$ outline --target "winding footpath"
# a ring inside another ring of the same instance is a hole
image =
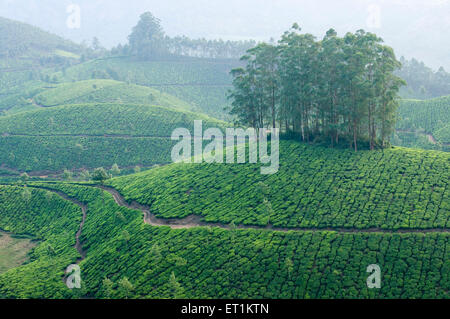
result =
[[[86,220],[87,214],[87,205],[76,199],[60,191],[45,187],[41,186],[37,186],[29,185],[30,188],[43,189],[47,191],[51,192],[61,197],[66,200],[71,202],[79,206],[82,212],[82,219],[79,226],[78,230],[75,236],[76,240],[75,247],[79,254],[80,254],[80,258],[77,260],[77,264],[82,261],[86,257],[86,253],[83,249],[80,240],[81,235],[84,224]]]
[[[150,208],[134,201],[129,204],[120,193],[115,189],[111,187],[95,185],[90,186],[93,187],[97,187],[111,194],[118,205],[124,207],[141,211],[144,215],[144,222],[153,226],[168,226],[173,229],[200,227],[217,227],[225,229],[230,229],[233,227],[227,224],[212,222],[204,222],[200,216],[196,215],[190,215],[186,217],[173,219],[159,218],[150,212]],[[264,227],[260,226],[246,225],[240,224],[235,226],[236,229],[255,229],[277,231],[285,232],[292,231],[311,231],[315,232],[322,231],[332,231],[340,233],[374,233],[378,232],[387,233],[423,233],[442,232],[449,233],[450,229],[446,228],[438,228],[420,229],[414,228],[391,230],[393,229],[371,228],[362,229],[354,228],[330,228],[297,227],[293,228],[281,227],[276,227],[270,224]]]
[[[228,230],[235,229],[251,229],[277,231],[283,232],[296,231],[302,231],[317,232],[330,231],[340,233],[434,233],[438,232],[443,233],[449,233],[450,229],[446,228],[434,228],[420,229],[416,228],[400,229],[366,228],[367,229],[349,228],[332,228],[296,227],[292,228],[282,227],[276,227],[272,225],[263,226],[245,225],[241,224],[233,226],[226,224],[214,222],[203,222],[201,217],[197,215],[192,215],[182,218],[174,218],[170,219],[157,217],[150,212],[150,208],[135,201],[128,203],[120,193],[115,188],[99,185],[79,184],[86,187],[93,187],[101,189],[112,195],[117,205],[131,209],[137,210],[143,212],[144,223],[154,226],[167,226],[173,229],[183,229],[197,227],[217,227]],[[86,219],[88,208],[86,204],[58,190],[43,186],[37,186],[29,185],[30,188],[44,189],[56,194],[64,199],[69,201],[80,207],[82,212],[82,220],[76,235],[76,242],[75,246],[81,257],[77,260],[77,264],[86,258],[86,253],[83,249],[80,240],[81,233]]]

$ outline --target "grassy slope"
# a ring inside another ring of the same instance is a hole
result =
[[[10,234],[0,231],[0,274],[6,271],[11,268],[17,267],[24,263],[27,259],[27,254],[35,245],[30,239],[26,238],[17,238]]]
[[[438,228],[449,227],[450,196],[448,184],[450,177],[450,154],[443,152],[425,151],[401,148],[389,149],[382,151],[363,151],[357,152],[332,149],[289,141],[280,141],[280,168],[278,173],[271,175],[261,175],[257,164],[173,164],[138,174],[113,179],[109,183],[120,191],[125,197],[151,206],[151,211],[158,216],[170,218],[183,217],[192,214],[200,215],[207,221],[265,226],[269,224],[281,227],[310,227],[381,228],[387,229],[408,228]]]

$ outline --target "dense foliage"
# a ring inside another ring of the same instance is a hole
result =
[[[47,187],[58,189],[88,204],[88,214],[82,236],[83,248],[87,251],[86,259],[80,262],[82,281],[82,288],[78,296],[107,298],[266,298],[447,298],[449,285],[449,252],[450,236],[445,233],[415,234],[364,233],[352,233],[344,234],[326,231],[315,232],[301,231],[282,232],[262,230],[226,230],[206,227],[172,230],[167,227],[155,227],[143,224],[140,212],[117,206],[110,195],[95,188],[64,184],[43,184]],[[375,263],[379,264],[383,272],[381,289],[369,290],[366,285],[366,266]],[[48,285],[48,294],[60,295],[68,293],[68,289],[58,284],[51,286],[53,278],[39,279],[39,283]],[[4,282],[3,289],[13,296],[18,290]],[[24,269],[21,275],[30,275]],[[22,292],[21,296],[31,296],[26,294]]]
[[[365,139],[370,141],[370,148],[374,149],[378,138],[381,145],[385,147],[394,126],[397,90],[404,82],[392,73],[400,66],[391,48],[382,44],[382,39],[373,34],[359,30],[354,34],[348,33],[341,39],[332,28],[328,31],[322,41],[317,42],[312,34],[299,34],[300,28],[295,24],[290,32],[285,32],[277,46],[263,43],[248,51],[241,59],[246,62],[246,67],[232,70],[234,88],[230,96],[233,102],[231,111],[243,124],[254,127],[279,127],[289,131],[301,133],[302,139],[308,141],[318,138],[330,141],[331,145],[338,144],[340,138],[346,139],[356,152],[358,141]]]
[[[65,269],[69,264],[74,263],[79,256],[75,248],[75,234],[78,229],[82,216],[81,209],[76,205],[65,200],[53,193],[28,187],[0,186],[0,228],[18,234],[31,236],[39,244],[30,252],[30,260],[23,266],[11,269],[0,275],[0,296],[19,298],[63,298],[71,295],[62,280]]]
[[[150,206],[152,213],[160,217],[177,218],[193,214],[201,216],[206,221],[252,225],[287,227],[338,227],[363,229],[372,228],[394,229],[403,228],[442,228],[450,226],[449,211],[450,155],[446,153],[398,148],[379,151],[363,151],[356,153],[349,150],[339,150],[288,141],[280,141],[280,170],[274,175],[260,175],[259,164],[174,164],[150,170],[139,174],[112,179],[108,183],[120,191],[127,200],[134,200]]]

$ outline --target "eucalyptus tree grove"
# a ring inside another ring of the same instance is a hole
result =
[[[383,44],[383,40],[374,34],[359,30],[355,33],[348,33],[343,37],[338,37],[334,29],[330,29],[321,41],[317,41],[313,35],[300,33],[299,25],[294,24],[291,30],[284,33],[277,45],[262,43],[251,49],[241,59],[246,66],[231,70],[233,78],[233,88],[228,96],[232,100],[230,112],[240,124],[256,127],[279,127],[285,131],[298,133],[303,141],[328,141],[332,146],[345,141],[357,151],[359,142],[364,141],[369,143],[371,149],[388,146],[388,139],[394,129],[398,89],[406,82],[392,73],[401,66],[391,48]]]

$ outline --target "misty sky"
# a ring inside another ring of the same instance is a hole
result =
[[[168,35],[186,35],[193,38],[203,37],[208,38],[268,40],[272,37],[277,38],[295,22],[299,23],[303,31],[312,33],[320,38],[329,27],[335,28],[341,36],[348,31],[355,31],[361,28],[376,33],[395,49],[397,56],[416,57],[435,69],[442,65],[450,72],[450,0],[317,0],[313,1],[297,0],[194,0],[65,0],[0,0],[0,16],[26,22],[78,42],[85,40],[90,41],[96,35],[102,44],[108,48],[119,43],[124,43],[133,26],[137,23],[140,14],[146,11],[150,11],[161,20],[162,25]],[[71,3],[80,7],[80,27],[70,29],[66,22],[69,15],[67,8]]]

